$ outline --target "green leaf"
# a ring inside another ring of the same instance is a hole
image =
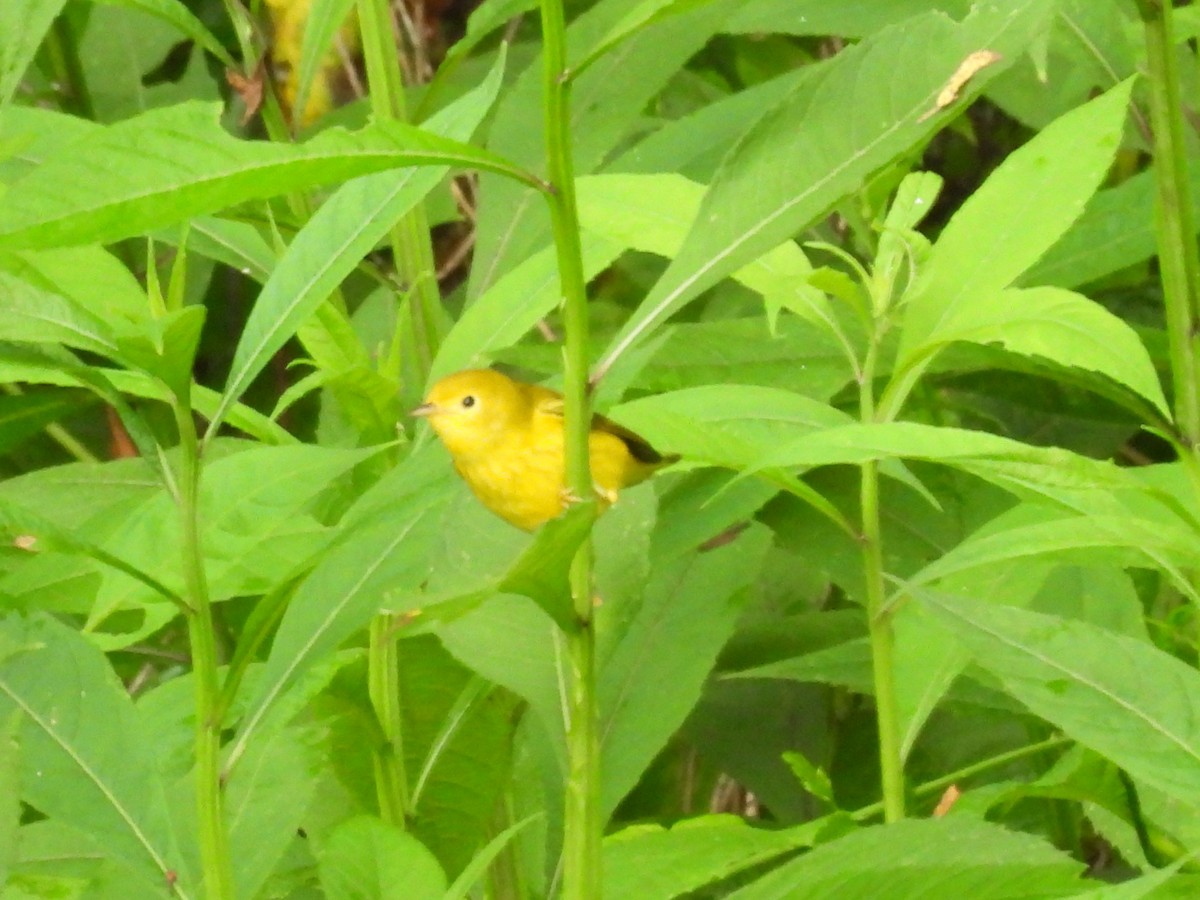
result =
[[[1004,78],[992,83],[987,98],[1008,115],[1033,130],[1040,130],[1060,116],[1127,78],[1144,72],[1146,65],[1145,42],[1136,7],[1119,2],[1094,3],[1089,0],[1056,0],[1056,17]],[[1176,42],[1183,42],[1182,31],[1176,28]],[[1143,118],[1139,125],[1148,128]]]
[[[448,875],[456,875],[472,865],[472,854],[495,832],[497,803],[502,803],[511,772],[515,730],[522,705],[518,698],[483,680],[460,664],[430,635],[404,640],[397,675],[403,700],[403,735],[413,817],[412,832],[438,859]]]
[[[577,188],[581,224],[584,230],[627,247],[671,258],[679,252],[704,198],[703,186],[675,174],[633,175],[607,174],[580,178]],[[828,321],[830,316],[824,296],[807,283],[813,267],[802,250],[792,241],[786,240],[732,273],[733,278],[765,298],[773,327],[776,313],[783,306],[812,321]]]
[[[76,539],[82,537],[81,529],[91,519],[103,519],[115,515],[119,509],[138,506],[153,497],[162,487],[150,465],[142,458],[129,458],[103,462],[75,463],[43,468],[0,482],[0,502],[8,503],[8,509],[26,508],[41,518],[52,517],[54,525]]]
[[[823,63],[813,62],[710,103],[688,115],[667,122],[624,152],[605,168],[609,172],[652,173],[678,172],[702,184],[708,183],[723,157],[737,139],[761,117],[763,109],[773,107],[801,81],[813,76]]]
[[[15,380],[85,387],[111,405],[116,411],[139,451],[164,483],[170,483],[170,476],[162,466],[161,450],[153,433],[142,417],[130,407],[103,368],[86,366],[68,351],[55,345],[32,347],[0,342],[0,371],[11,372]],[[115,376],[127,375],[121,370],[107,370]]]
[[[0,646],[12,653],[0,662],[0,719],[6,720],[16,711],[21,717],[23,799],[49,817],[58,818],[89,834],[110,858],[123,862],[150,884],[164,884],[168,871],[179,871],[184,863],[170,828],[165,793],[154,766],[152,737],[143,733],[131,701],[101,652],[73,630],[46,616],[24,620],[12,615],[0,622]],[[190,893],[195,889],[186,872],[181,872],[181,886]]]
[[[294,78],[295,96],[291,106],[302,118],[308,109],[308,100],[312,84],[326,60],[338,58],[334,43],[344,24],[355,30],[358,22],[347,22],[355,6],[354,0],[326,0],[308,6],[302,39],[299,66],[290,76]]]
[[[61,896],[74,898],[86,883],[94,879],[106,862],[96,844],[79,831],[60,821],[44,819],[21,826],[16,836],[16,849],[20,857],[10,881],[5,885],[6,891],[19,885],[31,883],[32,896],[42,900],[38,888],[50,881],[50,889],[45,892],[55,899],[61,895],[54,891],[54,880],[60,880],[63,884]],[[19,900],[27,900],[18,894]]]
[[[1079,294],[1053,287],[1010,289],[972,296],[970,301],[947,310],[941,321],[925,343],[926,349],[956,341],[999,344],[1012,352],[1044,358],[1065,366],[1072,366],[1100,373],[1123,385],[1148,401],[1169,421],[1170,413],[1151,359],[1135,332],[1126,322]]]
[[[633,381],[636,388],[655,394],[706,385],[734,384],[783,389],[815,400],[828,401],[852,381],[853,371],[843,349],[825,327],[790,316],[782,316],[772,334],[765,321],[756,317],[668,325],[661,330],[662,341]]]
[[[113,328],[120,357],[128,363],[160,381],[178,398],[187,397],[192,381],[192,370],[206,315],[206,308],[199,304],[171,312],[162,318],[147,319],[134,325]]]
[[[148,588],[154,599],[166,599],[182,607],[184,603],[179,593],[166,586],[134,562],[106,550],[75,532],[69,531],[27,507],[0,497],[0,532],[13,543],[28,543],[31,551],[39,553],[48,551],[85,557],[94,560],[102,566],[124,574]],[[121,547],[127,555],[130,548]]]
[[[214,56],[227,68],[237,68],[237,64],[225,48],[195,15],[179,0],[90,0],[92,3],[124,7],[140,11],[156,18],[176,28],[180,33],[194,41]]]
[[[18,740],[21,712],[13,709],[0,723],[0,886],[7,883],[11,866],[16,858],[15,847],[21,817],[21,799],[20,772],[21,748]]]
[[[97,242],[108,243],[241,203],[404,166],[424,165],[484,168],[537,184],[536,180],[495,155],[412,126],[394,122],[378,122],[353,133],[336,127],[300,144],[237,140],[219,126],[217,105],[191,102],[151,111],[105,128],[103,132],[65,147],[10,188],[0,211],[0,248],[36,248]]]
[[[769,862],[791,851],[811,845],[827,822],[819,820],[795,828],[779,829],[755,828],[739,817],[730,815],[709,815],[684,820],[667,829],[657,825],[634,825],[607,836],[603,842],[604,896],[613,900],[637,897],[641,900],[670,900]]]
[[[564,514],[540,528],[534,539],[500,581],[496,588],[499,592],[519,594],[534,600],[565,631],[576,631],[579,627],[579,621],[573,607],[568,575],[571,564],[580,546],[589,534],[598,512],[595,501],[575,504]]]
[[[850,416],[828,405],[785,391],[747,386],[711,385],[640,399],[611,410],[613,418],[645,436],[664,451],[680,453],[686,460],[742,470],[790,435],[846,425]],[[750,468],[771,484],[795,494],[844,528],[849,528],[841,514],[812,488],[781,468],[763,465]]]
[[[484,877],[494,861],[519,834],[527,826],[543,814],[536,813],[508,827],[494,838],[472,858],[471,862],[461,873],[447,891],[443,900],[464,900],[469,896],[471,891]]]
[[[283,581],[300,575],[337,534],[312,518],[310,507],[339,477],[381,449],[349,450],[302,445],[281,447],[257,446],[213,460],[206,468],[200,491],[201,539],[210,594],[213,601],[265,593]],[[100,560],[150,586],[152,591],[120,579],[102,585],[88,621],[93,628],[119,608],[160,600],[152,590],[171,596],[183,594],[184,579],[178,554],[163,554],[163,546],[178,546],[181,539],[178,508],[165,491],[160,491],[140,506],[100,524]],[[95,556],[87,547],[65,549]],[[41,532],[33,526],[30,533],[40,536]]]
[[[228,424],[265,443],[275,445],[295,444],[298,440],[282,427],[251,407],[239,403],[234,405],[225,413]],[[115,388],[125,394],[169,402],[169,393],[161,383],[140,372],[111,369],[96,369],[97,374],[103,374]],[[211,420],[215,416],[223,395],[203,386],[193,383],[190,388],[193,409],[200,415]]]
[[[0,181],[8,183],[23,175],[66,144],[102,130],[96,123],[63,112],[28,106],[5,106],[0,103],[0,131],[4,136],[0,149]],[[6,5],[4,11],[14,8]]]
[[[798,656],[769,663],[725,676],[731,678],[775,678],[845,686],[869,694],[873,689],[872,676],[872,660],[869,639],[859,638]]]
[[[65,5],[66,0],[6,0],[0,7],[0,107],[10,103],[25,73],[53,22]]]
[[[906,263],[914,256],[914,246],[920,248],[926,239],[915,230],[932,210],[943,186],[943,179],[937,173],[920,171],[908,174],[901,182],[887,212],[872,268],[874,286],[877,297],[882,287],[893,292],[896,279]],[[920,262],[912,264],[919,268]]]
[[[600,365],[602,369],[651,329],[708,288],[816,219],[880,168],[925,140],[947,117],[934,106],[938,95],[968,54],[985,46],[1010,57],[1041,27],[1048,6],[1040,0],[998,6],[980,6],[960,25],[935,12],[916,18],[839,53],[817,77],[800,82],[795,91],[767,113],[728,155],[712,184],[683,248],[606,352]],[[964,103],[1007,65],[1003,61],[980,72],[968,83],[960,98]]]
[[[209,69],[210,61],[203,52],[192,52],[191,41],[182,37],[177,25],[144,9],[122,4],[93,4],[71,17],[70,36],[80,71],[78,76],[86,86],[91,118],[99,122],[111,123],[134,117],[147,110],[190,101],[220,101],[219,81]],[[214,69],[220,64],[211,59]]]
[[[325,203],[297,235],[265,283],[240,338],[220,405],[208,431],[214,434],[229,404],[239,399],[256,376],[285,342],[317,309],[370,250],[440,181],[447,169],[440,167],[428,167],[401,173],[386,173],[360,178],[344,186]],[[502,52],[486,82],[433,119],[429,126],[461,140],[470,136],[487,113],[501,85],[505,56]]]
[[[625,40],[619,53],[607,54],[587,69],[571,87],[576,101],[571,123],[575,175],[592,174],[641,120],[648,104],[719,29],[735,2],[724,0],[670,18]],[[550,223],[537,196],[522,185],[486,177],[481,178],[482,194],[488,199],[479,206],[469,295],[472,300],[491,288],[505,273],[551,243]],[[506,89],[489,131],[488,148],[535,171],[544,165],[541,117],[542,67],[538,57],[521,73],[516,82]],[[596,4],[573,20],[567,30],[568,59],[577,59],[605,36],[640,0],[610,0]]]
[[[1039,838],[960,815],[938,819],[910,820],[863,829],[822,845],[728,896],[733,900],[764,900],[783,897],[796,900],[836,897],[851,900],[884,897],[938,897],[969,896],[977,900],[1005,900],[1022,897],[1050,898],[1078,893],[1083,866]]]
[[[412,836],[373,817],[361,816],[342,823],[331,834],[319,856],[319,872],[322,889],[329,900],[441,900],[447,886],[445,876],[434,857]]]
[[[1018,282],[1024,285],[1047,284],[1070,288],[1089,283],[1154,256],[1157,251],[1154,222],[1155,174],[1152,168],[1133,176],[1114,187],[1100,191],[1092,197],[1075,223]],[[1200,197],[1200,172],[1192,172],[1192,197]]]
[[[610,815],[697,703],[704,684],[723,646],[732,634],[746,598],[743,590],[757,574],[772,538],[767,528],[752,526],[723,547],[678,557],[653,569],[630,622],[613,623],[600,607],[598,628],[619,628],[614,637],[612,650],[599,660],[599,696],[604,767],[601,797],[604,815]],[[659,686],[654,692],[643,689],[650,684]]]
[[[251,743],[246,756],[227,784],[223,811],[228,824],[230,845],[238,849],[232,860],[238,896],[255,897],[294,841],[317,787],[314,774],[324,762],[315,749],[314,735],[299,728],[282,728]]]
[[[1096,550],[1116,550],[1120,563],[1160,568],[1171,575],[1180,589],[1200,603],[1200,596],[1181,573],[1200,565],[1200,553],[1194,532],[1162,517],[1151,519],[1127,512],[1123,514],[1073,516],[1055,515],[1048,521],[1025,522],[1002,530],[987,528],[984,533],[971,536],[917,573],[908,581],[908,585],[928,585],[949,577],[958,577],[979,567],[1006,561],[1031,560],[1042,556],[1061,562],[1069,562],[1074,552],[1084,551],[1087,559],[1094,558]]]
[[[1034,263],[1074,222],[1109,170],[1122,136],[1133,81],[1129,81],[1063,116],[1014,153],[972,194],[946,226],[923,265],[909,299],[896,368],[904,371],[938,343],[941,332],[967,307],[1004,289]]]
[[[563,706],[559,691],[559,671],[556,656],[562,641],[561,631],[545,612],[530,600],[518,595],[493,595],[466,615],[436,625],[436,635],[450,653],[464,665],[491,681],[508,689],[528,703],[532,714],[555,748],[557,759],[565,759]],[[561,773],[554,771],[554,778],[563,779]]]
[[[677,15],[713,1],[714,0],[640,0],[596,45],[592,47],[581,60],[572,65],[571,70],[572,77],[576,77],[604,55],[635,34],[670,16]]]
[[[890,0],[886,4],[874,0],[840,0],[835,5],[822,0],[746,0],[727,23],[728,31],[736,33],[779,33],[805,35],[840,35],[850,38],[859,38],[925,13],[933,6],[960,19],[972,7],[972,0],[938,0],[934,5],[927,0]]]
[[[509,271],[464,311],[442,343],[431,369],[431,381],[461,369],[486,365],[496,351],[516,343],[562,302],[554,248],[545,248]],[[585,278],[590,279],[608,267],[620,254],[623,248],[619,244],[584,234],[582,238],[582,251]]]
[[[1200,677],[1194,669],[1149,644],[1086,623],[919,589],[913,594],[926,610],[948,629],[973,653],[976,663],[999,678],[1006,691],[1038,715],[1140,779],[1185,802],[1192,803],[1200,786]]]
[[[64,297],[0,269],[0,340],[20,342],[57,343],[111,357],[118,355],[118,348],[106,323],[81,309]]]
[[[247,704],[247,712],[229,756],[232,766],[273,705],[311,666],[320,661],[366,624],[379,611],[388,592],[413,594],[428,575],[430,553],[440,533],[447,481],[431,477],[430,454],[410,458],[360,503],[360,510],[352,509],[343,520],[340,537],[297,589],[281,621],[263,671]],[[375,507],[381,492],[386,492],[387,504]]]
[[[78,247],[4,254],[0,267],[21,277],[31,284],[54,292],[69,300],[82,311],[106,321],[125,320],[136,321],[144,319],[150,314],[150,305],[145,291],[127,267],[111,253],[99,246]]]
[[[1108,885],[1076,895],[1074,900],[1141,900],[1146,897],[1186,896],[1195,885],[1182,885],[1178,894],[1168,888],[1166,892],[1159,890],[1175,878],[1181,868],[1194,858],[1194,853],[1187,857],[1179,859],[1171,865],[1121,883]]]
[[[625,249],[632,248],[668,257],[677,252],[700,201],[704,188],[678,175],[600,175],[580,178],[577,187],[582,228],[585,277],[591,278],[608,266]],[[561,302],[553,247],[538,252],[502,277],[464,312],[440,348],[431,372],[431,379],[484,362],[494,351],[515,343]],[[784,304],[814,318],[813,310],[820,307],[820,298],[803,284],[811,266],[800,248],[788,241],[734,274],[735,278],[764,297],[775,309]]]
[[[92,405],[90,397],[72,391],[42,390],[35,393],[0,396],[0,455],[8,452],[52,423]]]
[[[267,242],[258,228],[250,224],[213,217],[202,217],[191,220],[184,228],[168,228],[152,233],[154,240],[177,246],[186,240],[189,251],[222,263],[261,283],[266,282],[277,261],[277,253]]]
[[[87,366],[64,350],[43,346],[38,348],[0,342],[0,380],[85,388],[116,407],[142,452],[151,451],[151,461],[156,455],[148,427],[136,421],[141,418],[121,399],[126,395],[169,402],[171,395],[164,384],[142,372]],[[267,444],[290,444],[298,442],[291,434],[259,412],[239,403],[231,407],[227,415],[229,424]],[[200,385],[192,384],[191,391],[193,408],[201,415],[212,417],[222,396]]]
[[[262,593],[275,586],[276,581],[295,575],[295,568],[325,546],[331,536],[311,516],[312,508],[347,473],[385,448],[344,449],[298,444],[278,447],[257,446],[213,462],[206,468],[201,488],[202,539],[212,594],[217,599]],[[171,532],[177,512],[165,504],[157,511],[163,516],[157,529],[160,534]]]
[[[1082,511],[1119,513],[1124,509],[1115,503],[1114,492],[1142,493],[1142,489],[1128,471],[1108,462],[1088,458],[1057,448],[1037,447],[983,432],[906,422],[848,424],[816,431],[765,454],[745,469],[746,474],[792,466],[813,467],[840,464],[860,465],[869,461],[901,457],[942,463],[971,473],[1019,495],[1041,497],[1070,508]]]
[[[429,97],[435,96],[477,45],[490,34],[537,6],[537,0],[485,0],[471,12],[466,24],[466,33],[451,46],[434,74],[425,103],[429,102]]]
[[[814,764],[802,753],[789,751],[783,754],[783,760],[807,792],[828,804],[836,808],[836,802],[834,798],[833,786],[828,774],[822,769]]]
[[[847,414],[823,402],[777,388],[732,384],[713,384],[660,394],[621,404],[610,411],[610,417],[648,438],[656,446],[682,454],[688,459],[737,468],[800,435],[812,432],[819,434],[853,424]]]
[[[659,561],[665,561],[675,556],[736,535],[763,505],[777,493],[777,488],[764,482],[746,481],[730,484],[734,474],[715,470],[695,472],[684,484],[675,487],[662,498],[658,523],[653,536],[653,557]]]

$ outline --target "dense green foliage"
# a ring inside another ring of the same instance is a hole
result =
[[[1200,274],[1191,204],[1200,14],[1146,0],[584,0],[566,4],[566,73],[556,73],[558,0],[406,4],[395,41],[386,0],[316,0],[291,64],[289,92],[262,80],[269,11],[218,0],[0,0],[0,898],[590,898],[632,899],[1196,896],[1200,830]],[[464,367],[494,365],[562,387],[565,337],[569,427],[587,355],[595,408],[683,459],[594,521],[587,503],[530,537],[489,515],[455,476],[443,448],[405,417],[431,380]],[[349,74],[349,103],[316,112],[295,139],[283,104]],[[599,769],[578,729],[595,708]]]

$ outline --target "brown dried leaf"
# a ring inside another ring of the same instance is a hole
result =
[[[934,107],[922,115],[918,121],[924,121],[952,104],[972,77],[985,68],[1003,59],[1002,54],[989,50],[978,50],[968,55],[950,78],[936,99]]]
[[[932,818],[941,818],[948,814],[962,794],[961,790],[955,785],[950,785],[943,794],[932,814]]]

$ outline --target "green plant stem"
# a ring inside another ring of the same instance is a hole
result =
[[[914,787],[913,794],[918,800],[940,795],[948,788],[975,776],[1025,758],[1040,755],[1045,752],[1069,746],[1072,742],[1070,738],[1063,736],[1055,736],[1042,741],[999,754],[969,765],[936,779]],[[861,808],[851,813],[853,819],[860,822],[869,820],[884,813],[884,802],[878,802]]]
[[[398,642],[391,615],[379,614],[371,621],[368,656],[369,696],[381,731],[382,745],[375,753],[376,790],[381,818],[398,828],[406,829],[408,819],[409,795],[405,763],[398,672]]]
[[[600,749],[597,698],[594,620],[589,616],[586,622],[581,619],[579,627],[566,635],[568,668],[568,712],[567,731],[568,769],[565,793],[562,897],[568,900],[587,900],[601,896],[600,848],[603,825],[600,809]],[[571,583],[577,611],[581,595],[590,607],[591,545],[585,542],[572,564]]]
[[[1138,0],[1143,19],[1150,77],[1148,81],[1157,191],[1156,222],[1159,261],[1162,280],[1174,391],[1176,425],[1184,442],[1192,452],[1200,451],[1200,285],[1200,252],[1195,241],[1196,228],[1190,193],[1185,128],[1172,19],[1172,4],[1166,0]]]
[[[885,821],[891,822],[903,819],[905,812],[903,762],[894,674],[894,636],[891,611],[884,608],[885,591],[880,524],[878,463],[873,461],[861,466],[862,550],[872,662],[883,802]]]
[[[882,798],[885,822],[893,822],[904,818],[905,810],[903,759],[895,684],[893,610],[885,606],[886,592],[879,497],[879,466],[877,460],[862,464],[860,475],[861,544],[877,723]],[[860,414],[863,422],[874,422],[876,415],[873,380],[885,318],[878,316],[874,322],[875,332],[863,363],[860,387]]]
[[[233,900],[234,888],[227,833],[222,810],[222,788],[220,772],[220,690],[215,632],[199,530],[200,445],[189,405],[177,398],[173,408],[180,439],[179,452],[179,502],[182,542],[182,566],[189,608],[188,627],[191,650],[196,708],[195,752],[196,777],[195,787],[202,869],[206,896],[215,900]]]
[[[565,56],[565,21],[561,0],[541,0],[541,17],[543,40],[543,100],[548,179],[552,189],[548,196],[564,307],[564,392],[566,485],[573,495],[590,501],[593,496],[588,438],[591,416],[588,392],[588,314],[569,127],[570,89]],[[568,764],[564,819],[563,864],[563,898],[585,900],[601,896],[600,845],[603,823],[600,808],[600,772],[594,624],[591,587],[592,555],[590,541],[586,541],[571,565],[570,582],[577,627],[566,634],[570,675],[567,732]]]
[[[415,380],[423,382],[440,343],[441,300],[426,211],[423,203],[418,203],[392,230],[391,245],[396,266],[408,289],[406,332],[410,339],[400,344],[409,350],[405,356],[414,363],[408,366],[406,383]],[[358,12],[373,115],[377,121],[409,122],[402,74],[398,60],[389,0],[358,0]],[[398,329],[404,324],[402,314],[398,319]],[[411,386],[419,390],[422,385]]]

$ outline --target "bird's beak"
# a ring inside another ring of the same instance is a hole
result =
[[[437,405],[427,402],[409,411],[409,415],[415,417],[427,417],[438,411]]]

